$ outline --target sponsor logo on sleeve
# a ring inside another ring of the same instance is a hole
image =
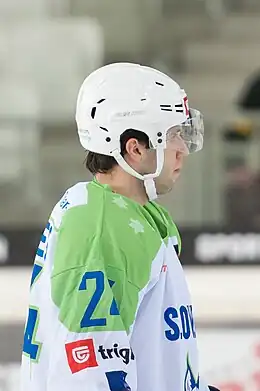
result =
[[[131,361],[135,360],[134,354],[132,350],[129,348],[120,348],[118,344],[114,343],[112,348],[106,348],[102,345],[101,344],[98,348],[98,353],[99,351],[100,355],[103,360],[116,359],[120,359],[126,365],[128,365]]]
[[[69,343],[65,345],[68,363],[72,373],[75,373],[87,368],[92,367],[97,367],[98,365],[95,352],[94,346],[93,339],[84,339],[86,340],[81,340]]]
[[[68,363],[72,373],[75,373],[87,368],[96,367],[101,364],[100,360],[120,360],[123,364],[128,365],[131,361],[135,360],[134,354],[130,347],[121,347],[116,343],[113,344],[111,348],[108,348],[103,345],[101,345],[94,347],[94,342],[92,338],[83,340],[72,342],[65,345]]]

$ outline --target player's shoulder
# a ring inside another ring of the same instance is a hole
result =
[[[51,219],[57,228],[59,228],[63,219],[65,215],[68,211],[77,207],[86,205],[88,201],[88,186],[89,182],[79,182],[66,190],[59,201],[57,203],[52,211],[51,215]]]
[[[120,224],[127,216],[134,215],[131,205],[120,195],[114,193],[108,185],[101,184],[95,180],[88,182],[81,182],[73,186],[66,191],[61,199],[54,208],[52,215],[57,222],[57,227],[66,227],[68,230],[72,226],[78,225],[77,230],[84,230],[90,234],[91,232],[97,234],[101,226],[103,231],[118,231]]]
[[[116,248],[120,248],[126,258],[132,258],[133,254],[139,259],[143,257],[143,253],[149,253],[150,258],[154,257],[161,245],[161,239],[151,225],[140,205],[125,197],[117,193],[114,193],[110,187],[93,180],[87,184],[87,201],[83,203],[79,203],[69,206],[62,218],[60,230],[66,231],[66,236],[74,236],[75,232],[85,243],[91,243],[92,247],[97,243],[99,248],[111,253]]]

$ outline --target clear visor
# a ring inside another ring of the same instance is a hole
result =
[[[166,136],[166,141],[167,149],[173,148],[174,149],[180,150],[187,154],[193,153],[199,151],[203,148],[204,127],[203,117],[199,110],[194,109],[190,109],[190,118],[184,123],[173,127],[168,130]]]

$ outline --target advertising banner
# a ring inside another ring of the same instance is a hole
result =
[[[260,232],[252,232],[248,231],[242,232],[236,232],[208,227],[198,229],[180,229],[182,240],[182,252],[180,257],[183,265],[196,266],[219,266],[228,265],[237,266],[242,265],[247,266],[254,265],[260,265]],[[0,229],[0,266],[13,266],[32,265],[36,249],[40,240],[42,228],[36,228],[34,229],[8,230]]]

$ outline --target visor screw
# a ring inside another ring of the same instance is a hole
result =
[[[162,139],[158,139],[158,143],[162,143]]]
[[[110,136],[109,138],[108,136],[106,139],[107,142],[110,142],[111,140]]]
[[[158,137],[161,137],[162,135],[161,131],[160,133],[159,131],[157,134]]]

